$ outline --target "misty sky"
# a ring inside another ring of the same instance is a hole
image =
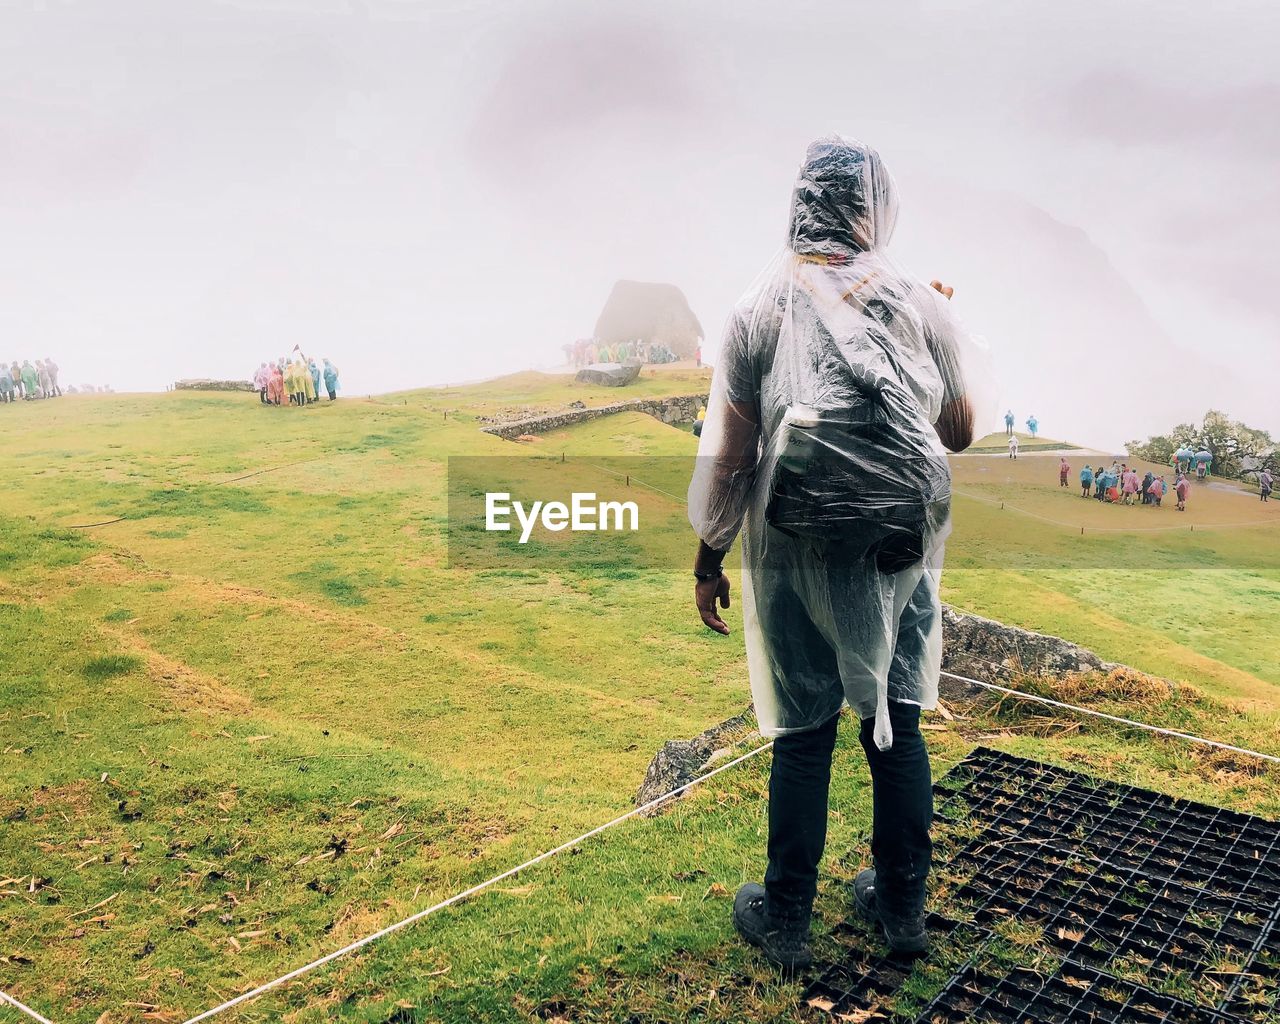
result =
[[[66,382],[155,390],[182,376],[242,376],[297,344],[340,365],[348,392],[365,394],[556,364],[561,344],[587,334],[617,277],[679,284],[715,343],[730,306],[783,240],[789,186],[808,139],[833,130],[864,138],[882,151],[903,195],[897,255],[920,275],[954,282],[958,310],[1010,369],[1001,398],[1024,412],[1054,388],[1053,360],[1106,364],[1125,339],[1107,336],[1109,289],[1130,317],[1151,315],[1150,350],[1181,366],[1227,367],[1254,388],[1233,410],[1280,434],[1280,263],[1274,242],[1280,232],[1280,5],[1269,3],[1073,3],[537,2],[93,0],[0,1],[0,359],[55,356]],[[1169,406],[1117,396],[1131,410],[1123,426],[1099,423],[1098,395],[1053,405],[1048,432],[1115,444],[1121,431],[1165,428],[1203,405],[1194,371]],[[1075,260],[1077,249],[1095,269],[1067,284],[1012,274],[1020,259]],[[1095,317],[1100,330],[1053,334],[1055,303]]]

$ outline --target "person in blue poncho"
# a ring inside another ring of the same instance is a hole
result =
[[[1094,482],[1094,473],[1090,466],[1086,464],[1081,471],[1079,477],[1082,489],[1081,498],[1088,498]]]
[[[1210,452],[1203,449],[1195,454],[1196,473],[1198,480],[1204,480],[1208,474],[1210,470],[1212,462],[1212,456]]]
[[[321,391],[321,371],[313,357],[308,362],[308,370],[311,377],[314,390],[314,397],[310,400],[318,401]]]
[[[1015,420],[1014,415],[1010,409],[1005,414],[1004,419],[1006,430],[1006,435],[1011,437],[1014,433],[1014,424]]]
[[[1038,420],[1033,414],[1026,422],[1027,427],[1032,439],[1036,438],[1038,430]]]
[[[336,368],[328,359],[323,359],[323,379],[330,401],[336,400],[339,381],[338,372]]]

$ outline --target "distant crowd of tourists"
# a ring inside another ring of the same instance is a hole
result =
[[[645,364],[663,364],[677,361],[679,357],[665,344],[638,339],[608,344],[587,338],[562,346],[568,360],[576,369],[597,363],[624,363],[635,361]],[[696,361],[701,365],[699,348]]]
[[[1157,474],[1149,470],[1140,477],[1137,469],[1114,459],[1109,467],[1102,462],[1095,466],[1085,465],[1079,474],[1082,498],[1092,498],[1105,503],[1162,507],[1172,488],[1177,511],[1185,511],[1191,487],[1188,464],[1175,463],[1173,469],[1176,474],[1172,487],[1164,474]],[[1067,459],[1063,456],[1060,460],[1059,477],[1061,487],[1068,487],[1071,467]],[[1208,473],[1209,460],[1197,467],[1197,477],[1203,481]]]
[[[58,383],[59,368],[50,357],[43,360],[36,359],[34,366],[30,360],[26,360],[20,365],[16,360],[7,368],[0,362],[0,402],[13,402],[19,400],[33,400],[60,397],[63,393]]]
[[[285,405],[304,406],[317,402],[326,391],[331,402],[336,400],[339,387],[338,369],[327,358],[318,362],[295,349],[293,358],[282,357],[274,363],[263,362],[253,376],[253,380],[262,404],[280,406]]]

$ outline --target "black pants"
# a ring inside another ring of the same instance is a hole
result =
[[[873,785],[873,827],[872,852],[877,874],[877,894],[891,913],[916,913],[922,904],[932,851],[929,830],[933,814],[932,783],[927,749],[919,728],[920,707],[891,701],[889,705],[894,745],[881,752],[872,738],[874,719],[861,721],[860,739],[869,763]],[[819,865],[826,841],[830,774],[839,715],[813,730],[779,737],[775,742],[770,783],[768,863],[765,882],[769,902],[810,907],[815,896]]]

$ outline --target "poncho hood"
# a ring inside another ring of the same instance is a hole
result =
[[[878,153],[863,143],[833,134],[817,140],[809,146],[794,187],[788,245],[796,254],[820,256],[838,260],[862,252],[886,247],[893,232],[898,206],[895,186]]]

